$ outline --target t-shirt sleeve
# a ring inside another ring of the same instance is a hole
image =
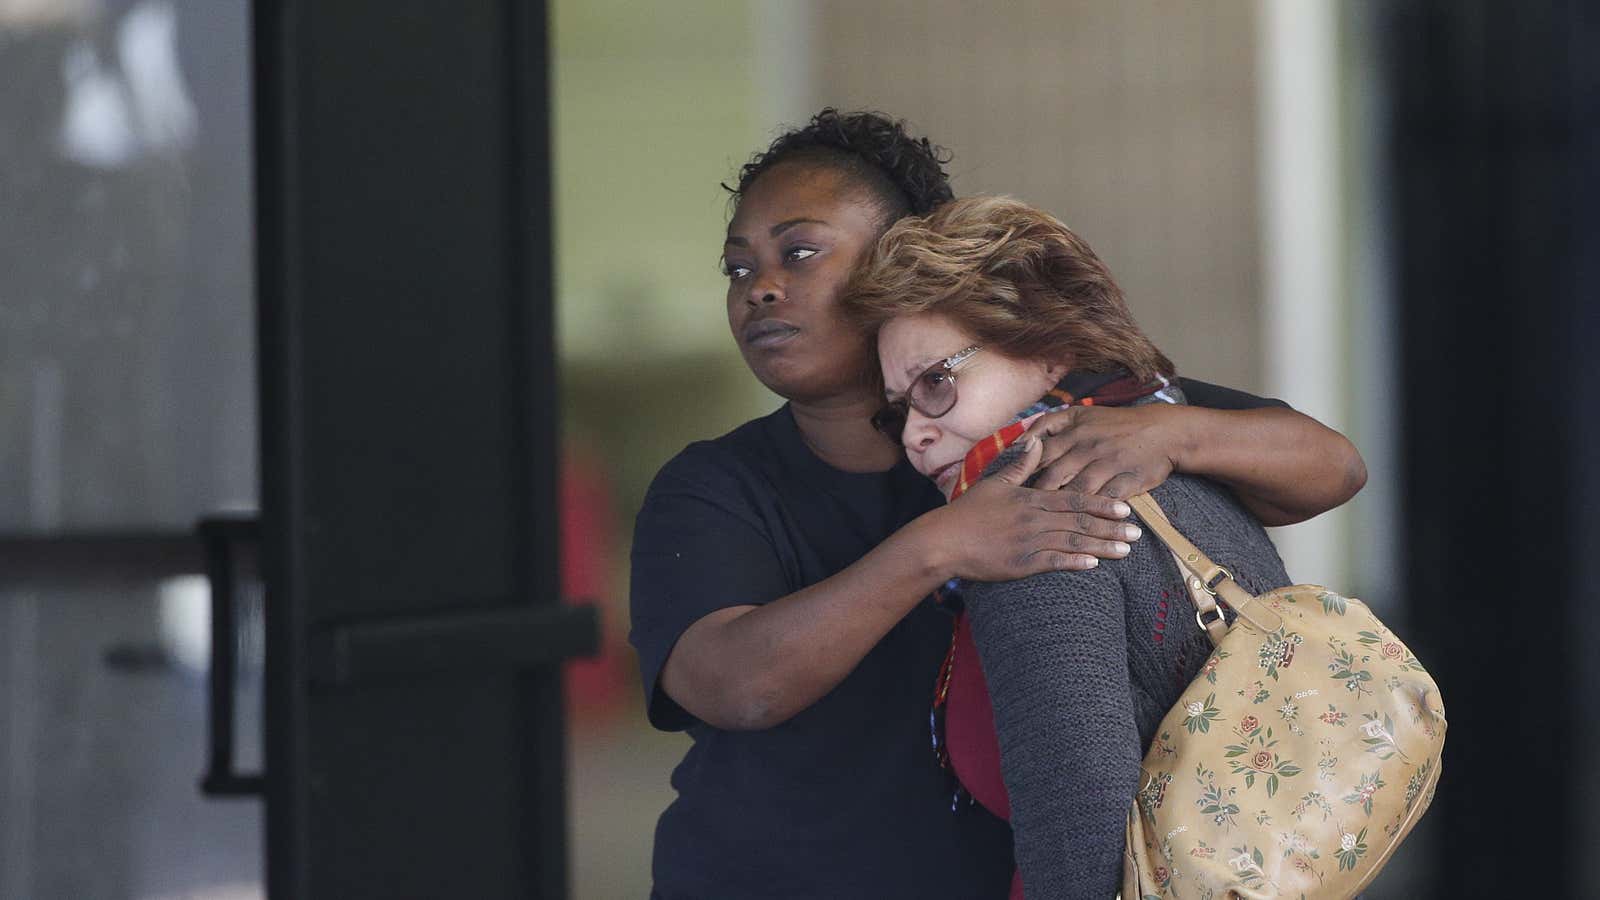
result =
[[[1288,404],[1278,399],[1262,398],[1246,392],[1193,379],[1179,377],[1179,385],[1187,400],[1191,405],[1220,410],[1245,410],[1272,407],[1290,408]]]
[[[720,608],[766,603],[794,591],[747,474],[732,457],[696,444],[667,464],[654,479],[636,521],[631,563],[631,641],[638,654],[650,722],[662,730],[682,730],[697,721],[662,691],[659,682],[662,669],[679,638],[695,622]]]

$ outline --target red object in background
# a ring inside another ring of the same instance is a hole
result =
[[[560,571],[563,602],[574,605],[592,604],[600,615],[600,641],[596,657],[573,660],[564,667],[567,710],[573,725],[610,719],[622,708],[630,674],[621,645],[622,637],[616,626],[617,617],[609,614],[612,600],[611,578],[617,541],[608,474],[582,446],[568,440],[563,452],[559,478],[559,511],[561,534]]]

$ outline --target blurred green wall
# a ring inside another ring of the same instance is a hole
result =
[[[552,5],[558,347],[561,355],[566,433],[588,452],[599,453],[615,476],[619,521],[630,524],[649,479],[664,461],[691,440],[713,437],[778,404],[747,372],[727,331],[718,258],[728,210],[723,183],[776,126],[757,95],[751,5],[734,0],[646,5],[615,0],[558,0]]]
[[[633,655],[622,646],[627,623],[627,567],[632,524],[649,481],[664,462],[689,442],[719,435],[779,404],[747,371],[727,330],[719,256],[728,212],[727,195],[720,186],[778,124],[758,95],[754,50],[755,13],[746,2],[627,3],[622,0],[555,0],[552,7],[558,346],[566,453],[599,466],[607,478],[616,528],[602,608],[608,657],[631,669]],[[651,840],[657,816],[673,796],[668,775],[683,753],[683,735],[653,732],[644,721],[636,677],[628,674],[625,711],[573,710],[569,754],[574,898],[644,897],[650,885]]]

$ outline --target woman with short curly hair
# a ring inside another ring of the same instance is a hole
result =
[[[1202,668],[1212,647],[1189,610],[1183,574],[1160,542],[1143,541],[1128,554],[1086,571],[1040,573],[1005,582],[965,582],[958,591],[964,608],[943,676],[944,722],[950,763],[963,784],[984,807],[1012,822],[1019,873],[1013,897],[1108,898],[1116,893],[1122,869],[1124,826],[1139,780],[1140,764],[1164,715]],[[1184,401],[1172,364],[1138,327],[1109,271],[1084,241],[1049,214],[1007,197],[976,197],[948,203],[926,217],[902,219],[884,235],[844,296],[846,316],[876,336],[887,405],[876,420],[903,444],[910,462],[953,500],[1027,451],[1019,440],[1033,418],[1063,406],[1178,406]],[[1227,491],[1203,478],[1177,473],[1152,491],[1174,524],[1256,594],[1291,583],[1263,527]]]

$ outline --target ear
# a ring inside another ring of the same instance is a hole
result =
[[[1058,381],[1070,371],[1070,364],[1066,362],[1048,362],[1045,368],[1046,374],[1054,381]]]

